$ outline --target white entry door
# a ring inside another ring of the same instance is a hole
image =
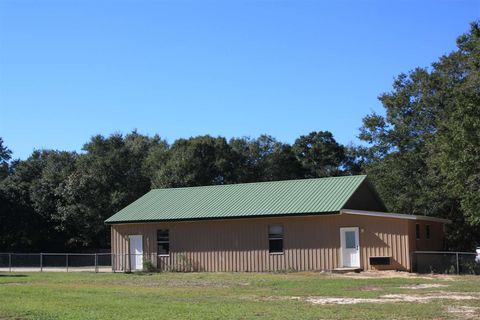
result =
[[[359,227],[349,227],[347,228],[340,228],[341,248],[341,255],[342,267],[353,267],[360,268],[360,258],[359,235]]]
[[[141,270],[143,269],[143,239],[142,235],[131,235],[129,236],[130,248],[130,268],[132,271]]]

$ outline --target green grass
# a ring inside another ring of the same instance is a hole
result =
[[[176,273],[142,274],[47,273],[0,273],[0,319],[228,319],[453,319],[460,315],[447,312],[449,306],[459,306],[474,307],[480,318],[480,300],[433,300],[428,303],[367,303],[344,305],[315,305],[301,299],[296,300],[291,297],[333,297],[378,298],[386,294],[408,294],[421,295],[441,292],[451,294],[456,292],[469,293],[480,298],[480,277],[469,276],[447,279],[409,278],[379,278],[359,279],[350,277],[316,273],[263,274],[253,273]],[[428,284],[444,284],[448,287],[411,290],[400,287],[407,285]]]

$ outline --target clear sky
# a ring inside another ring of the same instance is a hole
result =
[[[45,148],[77,151],[95,134],[126,133],[134,129],[144,134],[158,134],[172,143],[176,138],[204,134],[255,137],[265,132],[291,144],[299,135],[315,130],[330,130],[340,143],[356,142],[362,117],[373,111],[383,112],[376,96],[391,89],[393,78],[418,66],[427,66],[440,56],[454,50],[456,37],[468,30],[469,22],[480,17],[480,1],[177,1],[146,1],[0,0],[0,135],[17,158],[26,158],[34,149]]]

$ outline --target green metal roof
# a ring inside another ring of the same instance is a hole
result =
[[[151,221],[210,219],[286,215],[323,213],[340,211],[346,203],[365,180],[366,176],[352,176],[280,181],[194,187],[159,189],[152,190],[105,221],[107,223],[117,223]]]

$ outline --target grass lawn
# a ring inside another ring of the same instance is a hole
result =
[[[320,273],[290,273],[286,274],[264,273],[176,273],[142,274],[48,273],[0,273],[0,319],[222,319],[459,319],[480,319],[480,276],[437,277],[389,277],[373,275],[362,278],[346,275],[335,275]],[[327,300],[331,298],[345,298],[345,301]]]

